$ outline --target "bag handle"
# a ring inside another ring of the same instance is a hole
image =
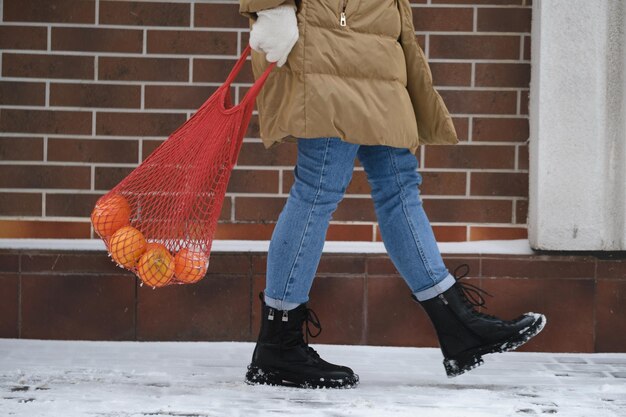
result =
[[[253,103],[263,86],[269,75],[276,65],[276,62],[271,62],[262,75],[257,79],[237,106],[233,107],[243,107],[250,102]],[[241,55],[233,67],[222,87],[225,90],[229,90],[232,83],[243,67],[246,61],[248,56],[251,52],[251,46],[248,44],[244,49]]]

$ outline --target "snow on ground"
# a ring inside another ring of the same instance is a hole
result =
[[[359,374],[361,382],[357,388],[340,390],[255,386],[244,384],[243,377],[255,344],[223,342],[82,342],[0,339],[0,416],[97,416],[111,417],[170,416],[337,416],[418,416],[435,417],[522,416],[553,415],[571,417],[603,417],[626,416],[626,354],[561,354],[514,352],[486,355],[484,365],[456,378],[446,378],[439,349],[359,346],[313,345],[328,361],[349,365]]]

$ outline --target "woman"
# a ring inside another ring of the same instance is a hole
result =
[[[240,0],[240,13],[250,18],[253,73],[257,78],[271,62],[278,62],[257,99],[261,137],[266,149],[285,141],[297,143],[297,161],[294,171],[295,180],[273,233],[268,253],[266,287],[262,299],[261,330],[246,377],[246,382],[309,387],[355,387],[359,378],[350,368],[325,362],[308,343],[309,323],[321,330],[317,316],[305,305],[321,255],[329,222],[351,179],[355,157],[359,159],[366,172],[384,245],[392,261],[408,285],[413,299],[423,307],[436,329],[448,376],[455,376],[481,364],[483,354],[515,349],[541,331],[547,319],[541,314],[527,313],[509,322],[478,312],[473,308],[484,303],[476,288],[457,280],[444,265],[419,195],[420,177],[415,154],[420,144],[456,144],[458,140],[451,118],[440,96],[433,87],[431,73],[422,51],[416,41],[409,0]],[[306,321],[306,340],[302,327]]]

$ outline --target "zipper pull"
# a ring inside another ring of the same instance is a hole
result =
[[[439,294],[438,297],[442,300],[445,305],[448,305],[448,302],[443,295],[444,294]]]
[[[284,312],[283,310],[282,320],[283,322],[287,322],[288,320],[288,312],[286,309]]]
[[[344,11],[342,11],[340,15],[340,26],[345,27],[347,24],[346,19],[346,15]]]
[[[269,309],[268,320],[274,320],[274,309],[272,308]]]

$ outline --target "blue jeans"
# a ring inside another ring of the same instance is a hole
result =
[[[290,310],[307,301],[309,292],[319,263],[330,219],[342,198],[352,177],[355,157],[357,156],[366,173],[383,242],[390,258],[412,292],[420,300],[425,300],[436,296],[451,287],[456,281],[444,264],[428,219],[423,209],[418,187],[423,179],[417,171],[417,159],[408,149],[377,145],[362,145],[349,143],[335,137],[301,139],[297,141],[297,161],[294,171],[295,179],[272,235],[268,253],[265,301],[268,305],[281,310]]]

